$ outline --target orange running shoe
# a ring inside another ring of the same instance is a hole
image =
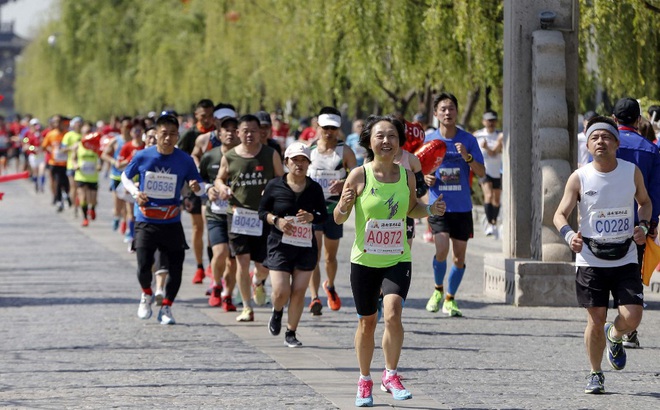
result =
[[[323,288],[326,293],[327,297],[327,302],[328,306],[331,310],[336,311],[340,310],[341,306],[341,300],[337,294],[334,287],[328,287],[328,281],[326,280],[323,284]]]
[[[82,227],[88,227],[89,223],[89,220],[87,219],[83,219],[82,223]]]

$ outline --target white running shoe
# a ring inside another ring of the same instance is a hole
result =
[[[499,229],[498,228],[496,224],[493,224],[492,227],[491,232],[493,236],[495,239],[499,239],[500,237]]]
[[[494,225],[490,224],[489,224],[485,227],[484,232],[486,236],[490,236],[493,235],[493,229]]]
[[[162,325],[172,325],[176,323],[171,311],[171,307],[167,305],[165,305],[161,307],[161,308],[158,315],[158,319]]]
[[[154,299],[154,295],[148,295],[142,292],[142,294],[137,314],[139,318],[144,320],[149,319],[152,315],[152,309],[151,305],[152,305]]]

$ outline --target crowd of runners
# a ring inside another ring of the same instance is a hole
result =
[[[337,294],[335,282],[350,283],[358,321],[354,342],[360,370],[356,406],[373,406],[371,370],[376,323],[384,317],[383,351],[386,360],[380,387],[402,401],[413,396],[402,384],[396,370],[403,343],[402,311],[411,281],[412,240],[416,225],[428,217],[425,240],[435,245],[435,257],[428,263],[434,274],[426,310],[454,317],[462,316],[456,297],[465,272],[466,248],[474,233],[472,183],[475,178],[484,194],[484,232],[499,238],[503,135],[497,128],[498,113],[489,110],[482,115],[484,128],[472,134],[457,125],[459,102],[451,93],[436,95],[432,105],[437,128],[429,127],[421,114],[408,123],[401,115],[375,116],[354,121],[346,136],[347,120],[338,109],[327,105],[293,131],[278,113],[239,114],[233,105],[202,99],[196,104],[191,122],[171,111],[93,123],[79,117],[52,116],[46,124],[28,115],[7,125],[0,121],[0,172],[8,173],[14,159],[16,171],[29,168],[36,193],[50,193],[56,212],[71,211],[84,228],[97,219],[97,190],[110,189],[113,203],[101,205],[113,214],[108,229],[118,231],[137,261],[137,276],[141,293],[136,316],[147,321],[158,308],[157,320],[164,325],[176,324],[172,307],[184,277],[183,264],[187,249],[191,248],[197,265],[186,280],[202,285],[210,306],[236,313],[237,322],[255,321],[254,306],[273,305],[267,328],[274,337],[284,331],[284,345],[291,347],[303,346],[296,334],[303,312],[318,316],[342,309],[342,295]],[[656,145],[637,142],[637,124],[627,117],[616,125],[589,122],[585,132],[590,159],[601,164],[603,148],[589,145],[595,131],[609,132],[624,147],[641,172],[625,171],[632,191],[615,208],[628,210],[626,227],[615,234],[582,227],[576,234],[568,225],[567,219],[581,193],[579,180],[572,176],[567,194],[554,221],[574,252],[583,252],[582,242],[597,247],[623,240],[633,249],[632,241],[643,243],[642,231],[652,234],[657,223],[659,190],[650,176],[659,172],[660,158]],[[625,366],[625,348],[640,346],[635,330],[641,318],[641,298],[620,296],[642,293],[634,279],[622,283],[609,277],[605,293],[597,296],[588,282],[578,289],[578,302],[589,310],[589,325],[585,336],[593,369],[586,392],[604,392],[600,360],[607,340],[608,359],[617,370]],[[353,213],[356,231],[350,255],[351,267],[349,278],[338,274],[338,251],[344,224]],[[605,324],[606,305],[611,291],[622,313],[613,324]],[[593,264],[593,255],[578,260],[578,266],[622,267],[616,258]],[[598,202],[596,209],[579,207],[581,216],[609,208]],[[192,230],[187,237],[180,218],[190,218]],[[639,260],[625,262],[629,272],[638,268]],[[633,197],[640,203],[639,215],[631,209]],[[632,110],[630,101],[620,111]],[[611,151],[606,162],[611,169]]]

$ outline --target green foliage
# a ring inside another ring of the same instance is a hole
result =
[[[321,105],[347,105],[351,114],[401,110],[408,118],[418,110],[422,97],[433,91],[447,90],[456,94],[463,109],[469,93],[491,89],[491,107],[500,111],[503,70],[503,1],[493,0],[303,0],[147,0],[61,0],[59,18],[49,23],[26,49],[19,64],[16,101],[19,109],[44,117],[57,112],[100,119],[115,114],[136,114],[168,107],[187,113],[199,98],[209,97],[216,101],[232,102],[243,112],[294,105],[294,115],[305,115],[318,110]],[[659,89],[660,72],[656,63],[660,43],[659,14],[647,6],[655,1],[580,0],[580,84],[581,110],[593,107],[596,88],[601,87],[614,99],[624,95],[657,97]],[[482,98],[473,109],[477,114],[486,107]],[[46,38],[56,33],[57,42],[50,47]],[[588,69],[587,59],[596,61],[597,70]],[[479,126],[479,115],[474,116],[470,129]]]

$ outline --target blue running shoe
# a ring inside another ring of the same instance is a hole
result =
[[[411,399],[412,395],[401,383],[399,375],[397,374],[388,378],[386,369],[385,371],[384,369],[382,379],[381,390],[392,394],[392,398],[396,400],[404,400]]]
[[[358,389],[355,403],[356,407],[373,407],[373,396],[372,398],[373,381],[360,378],[358,382]]]
[[[613,328],[613,323],[609,322],[605,324],[604,329],[606,337],[607,353],[607,359],[612,368],[616,370],[621,370],[625,368],[627,355],[625,349],[621,340],[617,342],[613,341],[610,336],[611,329]]]
[[[604,376],[602,372],[591,372],[587,377],[588,383],[584,391],[588,394],[601,394],[605,393],[604,384]]]

